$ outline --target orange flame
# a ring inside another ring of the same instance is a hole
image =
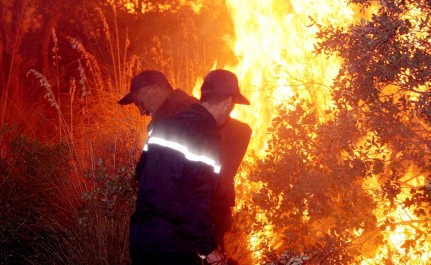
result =
[[[357,14],[342,1],[328,0],[323,1],[283,0],[250,1],[246,0],[227,0],[226,2],[234,22],[236,38],[231,47],[238,59],[238,65],[225,67],[237,74],[241,84],[242,92],[251,100],[251,106],[237,106],[232,116],[251,124],[254,133],[249,147],[261,157],[265,155],[266,130],[275,114],[276,106],[295,94],[303,98],[307,98],[316,103],[316,108],[322,112],[329,107],[329,88],[340,66],[341,61],[337,57],[325,58],[313,54],[316,41],[315,34],[317,30],[310,19],[311,16],[317,23],[323,25],[346,26],[360,19],[363,14]],[[389,215],[399,224],[394,231],[385,231],[384,236],[388,243],[374,251],[375,255],[361,264],[370,264],[384,256],[390,251],[403,254],[402,245],[409,239],[413,239],[414,229],[402,224],[412,219],[419,220],[413,213],[400,206],[395,211],[387,213],[382,209],[377,209],[375,213],[379,222]],[[253,233],[249,238],[249,247],[255,254],[255,264],[259,263],[261,252],[256,249],[260,241],[277,237],[264,210],[257,215],[260,221],[264,220],[268,225]],[[235,210],[239,211],[243,206],[243,199],[250,197],[252,192],[256,192],[262,187],[263,183],[253,183],[243,176],[237,176],[237,185],[249,186],[248,194],[240,194]],[[405,179],[409,179],[413,187],[424,186],[425,177],[416,175],[412,172],[406,174]],[[425,264],[429,259],[430,251],[424,251],[423,254],[412,255],[410,264]],[[365,188],[369,188],[372,182],[368,181],[363,184]],[[369,12],[376,12],[376,6],[372,6]],[[272,240],[273,248],[278,244],[277,240]],[[430,250],[430,246],[425,246],[424,249]]]
[[[401,247],[406,243],[407,240],[415,240],[415,236],[420,227],[424,225],[426,220],[415,215],[410,209],[403,207],[404,206],[400,203],[410,195],[401,192],[397,199],[399,203],[395,211],[387,211],[387,205],[383,205],[375,210],[375,215],[379,223],[389,217],[392,218],[395,225],[395,229],[388,229],[382,232],[384,239],[388,242],[384,245],[380,245],[375,251],[375,255],[366,260],[362,261],[361,265],[374,264],[378,261],[388,257],[390,252],[406,256],[405,249]],[[422,247],[421,252],[413,252],[409,253],[409,260],[406,264],[428,264],[428,262],[431,258],[431,245],[429,241]],[[412,187],[419,187],[427,185],[425,176],[415,173],[416,171],[412,165],[401,181]],[[376,176],[363,182],[364,189],[374,191],[381,190],[381,186]],[[394,264],[398,261],[395,254],[392,260]],[[378,202],[379,199],[377,194],[372,193]]]
[[[239,79],[242,92],[251,102],[251,106],[237,106],[232,116],[249,124],[254,129],[249,149],[260,157],[264,156],[267,129],[276,112],[276,106],[296,94],[302,98],[310,99],[321,113],[330,106],[329,88],[342,62],[336,56],[328,58],[314,55],[315,35],[317,28],[310,18],[322,25],[347,26],[359,19],[361,15],[355,13],[353,9],[347,6],[346,1],[334,0],[225,0],[233,20],[236,39],[228,43],[238,60],[238,65],[228,65],[220,67],[236,73]],[[376,264],[375,261],[387,257],[389,252],[403,253],[402,245],[409,239],[413,238],[414,228],[402,224],[413,219],[420,221],[413,213],[400,206],[394,211],[388,213],[383,205],[374,212],[379,222],[390,215],[398,225],[393,231],[385,231],[383,236],[388,243],[370,251],[368,257],[362,264]],[[257,248],[260,242],[275,237],[275,232],[265,211],[261,210],[256,217],[268,224],[248,236],[249,249],[255,254],[253,264],[258,264],[261,259],[261,253]],[[251,181],[241,171],[236,178],[236,185],[243,187],[244,193],[237,195],[236,211],[241,210],[251,193],[259,191],[265,183]],[[142,1],[130,0],[122,0],[131,12],[144,12],[156,7],[148,2],[143,6],[137,6]],[[405,182],[415,187],[424,185],[425,177],[414,173],[414,168],[404,176]],[[428,244],[422,254],[413,255],[410,264],[426,264],[430,258],[431,246]],[[197,14],[202,7],[204,0],[191,1],[179,0],[180,5],[189,5]],[[364,190],[380,190],[380,185],[374,176],[363,183]],[[193,93],[197,97],[203,77],[198,77]],[[278,240],[274,239],[270,243],[273,248],[277,248]],[[170,9],[169,6],[159,5],[158,10]],[[411,14],[406,14],[412,17],[418,16],[413,9]],[[376,12],[376,6],[372,6],[369,12]],[[218,68],[216,62],[212,69]],[[361,237],[361,231],[355,232]],[[304,212],[304,220],[308,216]]]
[[[316,41],[315,34],[317,29],[309,17],[313,17],[318,23],[344,25],[353,21],[353,11],[338,1],[282,1],[278,0],[264,1],[230,0],[226,2],[234,21],[236,37],[237,38],[232,48],[240,63],[231,69],[238,74],[243,92],[251,100],[251,107],[239,107],[235,115],[252,125],[254,134],[252,138],[251,147],[260,155],[264,154],[265,139],[266,131],[275,113],[275,106],[297,93],[302,97],[311,98],[318,102],[318,106],[321,110],[328,106],[329,96],[328,88],[338,71],[340,63],[337,58],[326,59],[313,54]]]
[[[269,1],[227,0],[227,5],[233,18],[235,29],[236,39],[232,48],[239,61],[239,65],[226,67],[238,75],[242,92],[251,102],[251,106],[237,106],[232,116],[249,123],[252,127],[253,131],[250,147],[260,158],[265,155],[266,132],[272,119],[276,113],[276,106],[296,94],[303,98],[311,99],[316,103],[316,107],[321,111],[327,108],[330,100],[328,89],[337,73],[341,63],[338,58],[324,58],[313,54],[316,41],[315,34],[317,30],[310,17],[314,18],[316,22],[325,25],[331,24],[345,25],[353,21],[354,12],[339,1],[307,1],[299,0],[285,1],[275,0]],[[249,246],[254,255],[254,263],[259,264],[262,252],[257,249],[261,241],[273,238],[270,247],[276,248],[279,244],[272,225],[265,211],[261,210],[257,217],[268,223],[258,231],[254,231],[249,237]],[[254,183],[238,176],[237,180],[250,187],[249,194],[239,194],[236,210],[240,210],[242,206],[241,198],[250,197],[252,192],[256,192],[262,187],[263,183]]]

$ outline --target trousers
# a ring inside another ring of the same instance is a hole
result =
[[[156,217],[151,217],[146,220],[131,220],[130,229],[130,237],[129,246],[131,261],[131,265],[201,265],[202,261],[198,255],[195,247],[192,241],[183,237],[176,226],[168,220]]]

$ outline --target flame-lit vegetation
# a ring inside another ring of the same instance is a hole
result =
[[[363,264],[395,263],[410,264],[425,264],[429,261],[430,245],[430,189],[429,185],[430,177],[429,151],[430,145],[430,93],[429,82],[431,75],[430,54],[430,24],[431,5],[429,1],[382,1],[382,5],[370,19],[347,29],[322,29],[323,42],[319,46],[319,51],[336,53],[344,59],[344,63],[334,83],[334,99],[336,106],[335,113],[346,113],[354,117],[355,127],[367,138],[356,142],[357,147],[345,150],[353,156],[363,168],[364,188],[369,190],[377,204],[374,213],[377,219],[377,231],[383,236],[381,244],[375,250],[375,255],[366,255]],[[366,9],[373,9],[370,1],[351,1],[356,2]],[[361,231],[362,236],[367,235]]]
[[[157,9],[142,15],[130,14],[126,9],[101,1],[45,1],[7,0],[0,3],[1,32],[0,39],[1,73],[0,188],[6,191],[0,194],[0,216],[1,264],[128,264],[128,230],[130,214],[134,207],[135,193],[130,184],[134,169],[134,162],[139,154],[145,136],[147,119],[142,119],[134,108],[120,108],[116,102],[129,88],[130,78],[142,69],[152,68],[164,71],[174,85],[190,91],[196,77],[205,73],[206,59],[202,55],[206,44],[198,34],[194,25],[198,21],[193,10],[178,4],[178,14],[165,13],[161,17]],[[213,61],[215,57],[209,48],[204,53]],[[212,50],[221,41],[213,40]]]
[[[240,264],[354,264],[427,264],[431,253],[430,105],[431,51],[431,3],[426,0],[380,1],[352,0],[348,2],[336,0],[314,1],[291,0],[253,1],[246,0],[208,1],[165,0],[161,1],[124,0],[120,1],[50,1],[4,0],[0,5],[1,116],[0,139],[0,217],[1,264],[128,264],[128,220],[136,195],[130,185],[134,164],[145,136],[146,119],[140,118],[134,107],[119,107],[115,101],[128,90],[130,77],[142,69],[157,69],[165,72],[174,85],[190,93],[209,69],[216,67],[228,68],[238,74],[243,92],[253,102],[250,107],[236,109],[232,115],[251,124],[254,132],[248,154],[236,178],[237,200],[234,229],[227,237],[227,253]]]
[[[276,231],[283,231],[283,250],[308,253],[314,263],[333,264],[359,263],[364,264],[425,264],[429,261],[430,245],[429,231],[430,223],[429,131],[430,27],[430,5],[428,1],[381,1],[381,7],[370,1],[350,1],[357,3],[365,15],[371,13],[371,17],[349,26],[325,25],[321,22],[316,22],[319,26],[317,51],[321,54],[340,56],[344,61],[332,86],[333,106],[326,111],[331,118],[319,124],[316,108],[302,100],[293,98],[281,108],[278,117],[273,120],[267,155],[256,164],[256,170],[249,175],[265,184],[254,201],[269,214]]]

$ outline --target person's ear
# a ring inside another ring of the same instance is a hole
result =
[[[225,98],[222,102],[221,107],[222,105],[222,110],[225,112],[227,112],[230,108],[232,100],[232,97],[227,97],[229,98]]]
[[[225,107],[226,109],[231,108],[231,107],[233,104],[233,96],[231,96],[227,98],[225,103]]]

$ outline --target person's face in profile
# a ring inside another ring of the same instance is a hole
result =
[[[151,114],[151,100],[152,102],[151,95],[151,87],[143,87],[138,89],[137,94],[136,92],[133,96],[133,102],[138,108],[142,116],[150,116]]]

